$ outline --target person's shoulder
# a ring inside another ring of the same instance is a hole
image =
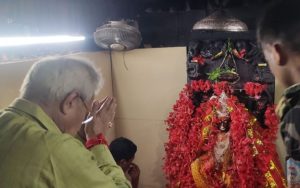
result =
[[[293,126],[298,127],[299,130],[298,131],[300,134],[300,126],[297,125],[300,125],[300,104],[294,106],[290,109],[288,111],[285,115],[282,121],[282,123],[287,124],[290,126]]]
[[[63,133],[58,130],[48,130],[41,122],[37,121],[22,113],[8,111],[4,111],[0,116],[0,132],[4,136],[0,138],[0,141],[6,140],[6,144],[10,144],[16,147],[26,147],[26,146],[30,147],[34,146],[35,150],[42,153],[50,153],[55,152],[56,149],[60,147],[71,148],[80,148],[78,147],[84,148],[83,144],[77,139],[71,135]],[[17,138],[15,135],[18,134]],[[14,138],[12,141],[12,137]]]
[[[65,163],[74,163],[74,161],[82,161],[86,162],[91,159],[95,160],[95,155],[87,149],[85,147],[82,142],[79,141],[79,140],[72,136],[68,134],[59,134],[61,135],[51,133],[47,135],[47,145],[49,145],[48,151],[53,160],[56,160],[65,161]]]
[[[286,113],[285,118],[298,117],[300,118],[300,114],[299,116],[300,110],[300,104],[298,104],[296,105],[289,109],[290,110]]]
[[[73,147],[83,147],[83,144],[77,139],[71,135],[64,133],[58,133],[52,132],[48,131],[50,132],[46,132],[44,136],[44,143],[48,145],[50,150],[54,149],[58,147],[68,146]]]
[[[49,146],[54,145],[68,141],[78,142],[77,141],[77,139],[76,139],[72,136],[68,134],[61,133],[57,127],[57,129],[49,130],[46,128],[47,126],[33,118],[24,113],[20,113],[17,111],[1,111],[0,114],[0,124],[5,132],[8,133],[14,132],[18,132],[24,141],[30,141],[39,140],[39,143],[46,144],[46,146]]]

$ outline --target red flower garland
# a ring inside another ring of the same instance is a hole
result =
[[[205,93],[209,91],[211,89],[211,85],[209,81],[208,80],[204,81],[205,80],[201,80],[197,81],[191,81],[191,89],[194,91],[198,92],[200,91]]]
[[[268,86],[257,83],[252,82],[248,82],[244,85],[244,89],[246,93],[246,94],[257,99],[259,99],[261,94],[264,90],[266,90],[267,87]]]
[[[179,186],[195,187],[191,173],[189,169],[189,165],[192,161],[192,156],[195,152],[193,148],[189,148],[187,142],[190,141],[196,141],[195,135],[193,133],[193,139],[189,139],[190,131],[190,125],[192,117],[193,112],[195,107],[194,106],[191,99],[192,93],[191,86],[187,85],[180,94],[179,98],[173,108],[174,111],[170,113],[168,119],[165,121],[168,125],[167,131],[169,132],[169,141],[165,145],[166,156],[165,159],[164,169],[166,176],[169,181],[168,187],[175,187]],[[196,147],[196,144],[193,146]]]
[[[218,126],[224,119],[220,118],[215,112],[222,107],[217,96],[195,107],[192,100],[194,92],[200,92],[204,95],[208,95],[208,91],[213,91],[215,95],[220,96],[223,91],[227,96],[227,107],[230,111],[229,116],[231,120],[230,127],[230,149],[232,153],[232,163],[228,168],[226,172],[231,178],[231,184],[235,187],[247,188],[250,187],[260,187],[267,184],[264,176],[268,169],[270,160],[276,156],[274,141],[276,137],[278,122],[273,106],[269,106],[265,113],[265,124],[268,128],[264,129],[260,126],[258,121],[254,117],[236,97],[232,95],[233,88],[226,82],[221,82],[212,84],[208,81],[198,80],[200,81],[193,81],[183,89],[166,122],[168,126],[169,136],[169,140],[165,145],[166,154],[165,159],[164,170],[169,183],[167,187],[174,188],[172,187],[195,188],[196,186],[192,176],[191,167],[191,163],[202,153],[209,153],[213,151],[217,140],[217,136],[220,132]],[[217,172],[214,167],[215,163],[208,159],[203,168],[212,187],[225,187],[224,182],[219,178],[223,176]],[[249,90],[250,84],[248,83],[246,92],[256,96],[263,91],[258,89],[254,92]],[[258,154],[253,157],[253,147],[256,146]],[[203,133],[206,128],[210,130],[205,139]],[[276,178],[276,182],[281,182],[280,175]],[[263,145],[256,145],[253,143],[260,143],[261,141]],[[274,160],[275,164],[279,164],[277,160]]]
[[[230,95],[232,93],[233,89],[229,84],[229,83],[225,81],[220,81],[222,82],[218,82],[213,85],[213,89],[215,94],[218,95],[219,95],[223,92],[225,92],[225,94]]]

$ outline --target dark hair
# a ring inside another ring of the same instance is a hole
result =
[[[110,145],[109,146],[110,151],[112,154],[112,155],[116,162],[118,162],[123,159],[128,160],[133,158],[137,150],[137,146],[130,140],[126,138],[123,137],[119,137],[112,141]]]
[[[295,52],[300,52],[300,0],[280,0],[282,1],[277,1],[269,6],[266,10],[258,25],[257,36],[258,34],[258,40],[263,42],[270,43],[274,42],[276,40],[280,40],[284,46],[291,50]]]

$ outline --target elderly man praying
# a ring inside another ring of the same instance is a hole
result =
[[[110,125],[114,117],[116,103],[112,97],[107,97],[101,101],[94,101],[94,97],[101,88],[102,79],[92,64],[80,59],[62,57],[43,60],[34,64],[26,76],[21,87],[19,97],[0,113],[0,188],[47,188],[51,187],[60,188],[96,188],[131,187],[121,168],[117,166],[106,145],[102,134],[105,128]],[[90,117],[84,128],[83,135],[86,140],[85,146],[75,137],[86,117]]]

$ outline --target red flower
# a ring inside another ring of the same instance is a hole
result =
[[[204,65],[205,63],[205,59],[200,55],[198,56],[196,56],[192,58],[191,62],[197,63],[201,65]]]
[[[246,54],[246,49],[241,49],[243,50],[239,51],[235,49],[233,49],[233,53],[237,58],[242,59],[243,59]]]
[[[244,89],[246,93],[246,94],[257,99],[259,99],[261,94],[265,89],[266,91],[267,86],[265,85],[264,85],[257,83],[252,82],[248,82],[244,84]]]
[[[208,92],[211,88],[211,84],[207,79],[206,81],[202,80],[194,81],[195,80],[191,81],[191,87],[194,91],[199,92],[204,92],[204,93]]]
[[[228,95],[230,95],[232,93],[233,89],[229,84],[228,82],[224,81],[220,82],[218,82],[213,85],[214,92],[216,95],[220,95],[223,91],[224,92]]]

